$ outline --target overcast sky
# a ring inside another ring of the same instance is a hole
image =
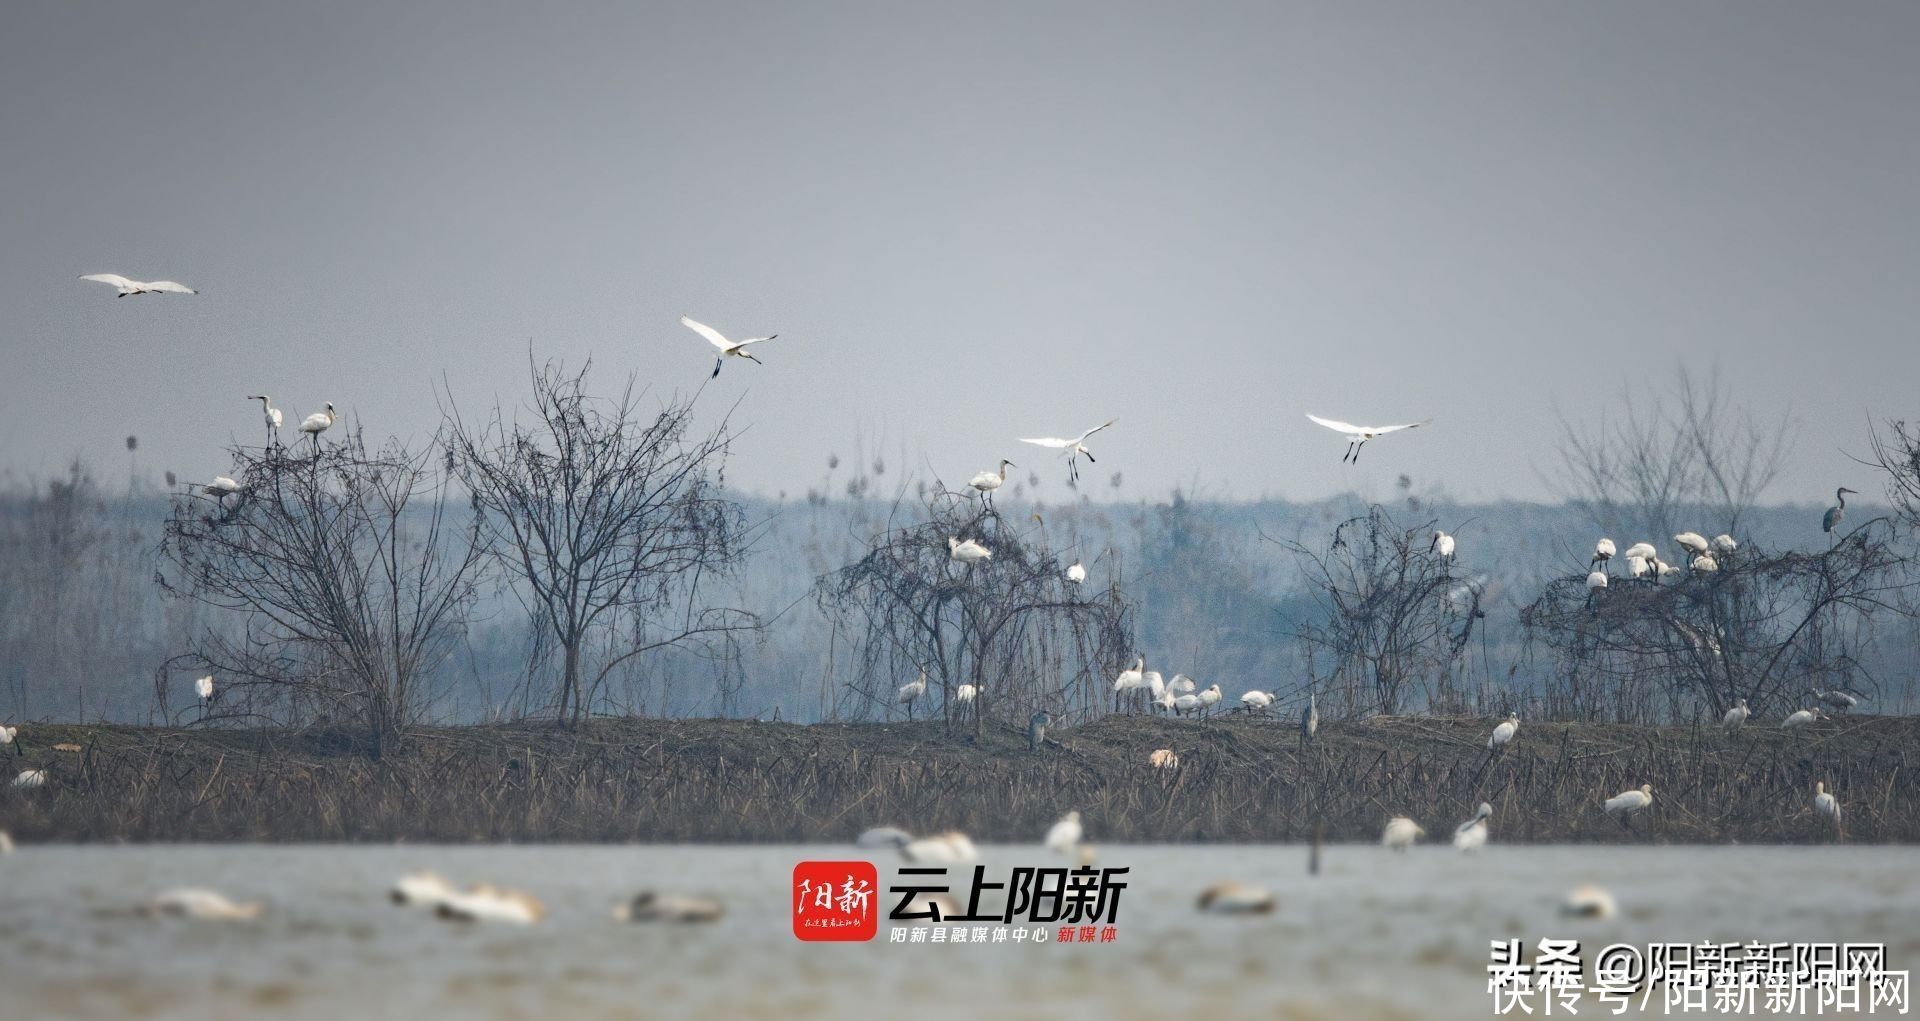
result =
[[[1123,470],[1129,497],[1196,483],[1213,496],[1312,498],[1350,489],[1385,495],[1401,471],[1463,499],[1543,497],[1536,469],[1552,460],[1554,414],[1593,418],[1630,379],[1665,379],[1677,360],[1720,371],[1755,409],[1791,408],[1802,428],[1774,500],[1820,502],[1841,482],[1872,493],[1879,481],[1844,456],[1863,451],[1868,418],[1910,415],[1920,370],[1920,3],[1878,3],[930,4],[508,4],[99,4],[11,3],[0,39],[0,471],[40,475],[81,454],[118,478],[132,432],[147,470],[211,476],[229,440],[259,441],[249,394],[266,390],[296,418],[331,400],[376,433],[427,434],[442,378],[464,404],[518,399],[532,350],[688,391],[703,384],[712,351],[676,320],[686,313],[737,336],[778,331],[759,365],[731,363],[700,400],[747,427],[728,478],[753,492],[799,494],[860,444],[955,480],[1010,456],[1062,496],[1063,465],[1015,437],[1071,434],[1111,417],[1095,479]],[[1301,417],[1304,410],[1357,422],[1433,418],[1432,427],[1372,444],[1357,469],[1340,464],[1344,442]],[[104,271],[201,287],[200,296],[126,298],[75,276]]]

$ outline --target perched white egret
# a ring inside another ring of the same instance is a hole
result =
[[[93,282],[105,283],[116,287],[119,291],[117,297],[150,293],[197,294],[196,290],[176,282],[168,280],[146,282],[133,280],[118,274],[102,273],[82,275],[80,279]]]
[[[1411,819],[1403,816],[1397,816],[1390,819],[1385,825],[1381,839],[1381,845],[1397,852],[1403,852],[1418,840],[1426,835],[1424,829]]]
[[[1605,571],[1596,569],[1590,572],[1586,579],[1585,585],[1588,591],[1587,605],[1591,606],[1594,599],[1599,591],[1609,587],[1609,576]]]
[[[205,920],[234,921],[257,919],[265,912],[265,905],[259,901],[237,902],[214,890],[188,888],[171,890],[162,893],[144,906],[143,912],[150,915]]]
[[[1782,729],[1797,729],[1805,727],[1821,718],[1821,712],[1816,708],[1807,708],[1792,713],[1783,720],[1781,725]]]
[[[1115,708],[1117,712],[1120,707],[1120,700],[1126,692],[1148,689],[1144,656],[1139,656],[1132,667],[1122,671],[1115,679],[1112,689],[1115,696]]]
[[[1310,740],[1316,736],[1319,720],[1315,694],[1310,691],[1308,704],[1302,711],[1300,719],[1300,732],[1302,740]]]
[[[1197,909],[1204,913],[1229,915],[1266,914],[1273,912],[1277,905],[1277,898],[1268,890],[1236,882],[1226,882],[1210,886],[1202,891],[1197,901]]]
[[[1205,712],[1210,712],[1212,708],[1220,702],[1223,696],[1219,683],[1215,683],[1200,691],[1196,694],[1201,710]]]
[[[1617,910],[1615,899],[1610,892],[1596,885],[1589,883],[1576,888],[1568,893],[1561,905],[1560,912],[1563,916],[1579,918],[1606,919],[1613,917]]]
[[[679,924],[711,923],[719,920],[724,915],[724,908],[719,902],[709,898],[660,895],[652,891],[643,891],[626,903],[616,906],[612,915],[616,920],[637,923],[659,922]]]
[[[978,690],[974,684],[960,684],[955,690],[955,701],[962,704],[971,703],[975,700]]]
[[[11,782],[11,787],[19,789],[28,789],[41,787],[48,781],[47,772],[43,769],[27,769],[19,773]]]
[[[541,921],[547,915],[544,905],[530,894],[482,883],[475,885],[437,903],[434,907],[436,917],[450,921],[474,923],[493,922],[527,925]]]
[[[1179,765],[1179,756],[1171,749],[1162,748],[1151,752],[1148,759],[1150,767],[1157,769],[1168,770],[1177,769]]]
[[[1478,807],[1474,816],[1456,827],[1452,840],[1454,847],[1463,852],[1474,852],[1485,846],[1488,840],[1490,819],[1493,810],[1491,804],[1483,801]]]
[[[1731,536],[1727,534],[1721,534],[1713,537],[1712,544],[1714,552],[1722,555],[1731,554],[1738,549],[1738,542]]]
[[[962,540],[950,535],[949,542],[950,559],[969,565],[978,562],[991,559],[992,555],[991,551],[973,539]]]
[[[1264,712],[1276,701],[1271,693],[1255,690],[1244,692],[1240,699],[1244,707],[1250,712]]]
[[[1660,560],[1656,559],[1653,564],[1656,582],[1681,573],[1679,568]]]
[[[1710,573],[1718,571],[1718,563],[1710,554],[1703,554],[1694,558],[1690,565],[1692,571],[1700,573]]]
[[[1750,714],[1747,700],[1742,698],[1722,716],[1721,726],[1728,731],[1738,730],[1743,726]]]
[[[218,475],[202,488],[205,494],[215,496],[218,501],[223,503],[226,497],[241,490],[241,485],[231,477],[223,475]]]
[[[1173,709],[1176,714],[1183,716],[1199,711],[1203,706],[1200,696],[1195,694],[1173,696]],[[1168,694],[1172,694],[1170,688]]]
[[[1595,567],[1604,569],[1616,552],[1615,543],[1609,538],[1603,537],[1596,542],[1593,555],[1590,561],[1590,569]]]
[[[1832,689],[1822,692],[1816,688],[1809,690],[1809,694],[1816,700],[1843,711],[1850,710],[1858,705],[1859,699],[1849,693],[1839,689]]]
[[[1080,456],[1085,456],[1090,463],[1098,463],[1084,442],[1094,434],[1115,424],[1118,419],[1113,419],[1094,427],[1071,439],[1059,438],[1023,438],[1018,441],[1048,448],[1063,450],[1069,462],[1070,472],[1070,479],[1077,480],[1077,461]]]
[[[1629,578],[1640,579],[1647,574],[1650,565],[1648,559],[1629,553],[1625,558],[1627,565]]]
[[[247,400],[257,400],[261,402],[264,420],[267,432],[267,445],[272,446],[276,441],[284,420],[281,409],[273,407],[269,396],[265,395],[248,396]]]
[[[1454,537],[1442,531],[1434,531],[1430,547],[1430,552],[1437,554],[1441,559],[1450,560],[1454,557],[1456,546],[1456,541]]]
[[[1071,853],[1080,843],[1083,836],[1083,828],[1079,811],[1070,811],[1050,828],[1043,842],[1043,846],[1050,851],[1058,853]]]
[[[1077,561],[1068,567],[1065,575],[1068,582],[1075,585],[1081,585],[1086,581],[1087,575],[1086,568]]]
[[[1488,740],[1487,747],[1491,750],[1502,750],[1514,739],[1520,726],[1519,719],[1517,713],[1510,713],[1508,718],[1495,727]]]
[[[1621,821],[1623,825],[1634,815],[1646,810],[1653,802],[1653,791],[1650,784],[1644,784],[1637,789],[1626,791],[1604,802],[1604,810],[1610,815]]]
[[[1710,545],[1707,539],[1698,533],[1690,532],[1682,532],[1673,537],[1674,541],[1687,555],[1686,559],[1709,552]]]
[[[1842,823],[1841,808],[1834,795],[1825,791],[1823,782],[1816,782],[1816,795],[1813,800],[1813,810],[1819,815],[1830,821],[1837,830]]]
[[[210,701],[214,693],[214,679],[211,674],[197,679],[195,683],[195,693],[203,701]]]
[[[446,900],[458,895],[459,891],[454,885],[436,873],[423,871],[403,875],[389,890],[389,899],[396,905],[402,906],[434,908]]]
[[[967,484],[980,493],[987,502],[991,503],[992,494],[1005,483],[1006,469],[1010,466],[1018,466],[1003,458],[999,463],[998,472],[983,472],[976,474]]]
[[[1824,533],[1835,533],[1844,518],[1846,503],[1844,497],[1849,494],[1858,495],[1856,491],[1842,487],[1836,490],[1836,505],[1828,509],[1825,513],[1822,520],[1822,529]]]
[[[311,414],[304,419],[300,426],[300,431],[311,436],[313,440],[315,450],[318,451],[320,434],[328,430],[336,422],[336,415],[334,407],[330,402],[326,402],[324,411]]]
[[[916,680],[903,685],[897,689],[896,704],[906,706],[909,719],[912,720],[914,703],[924,695],[927,687],[927,674],[923,669]]]
[[[1626,557],[1637,557],[1643,560],[1651,562],[1657,559],[1657,551],[1653,544],[1643,541],[1630,546],[1625,552]]]
[[[719,353],[710,379],[717,377],[727,357],[740,357],[763,365],[747,348],[751,345],[775,339],[776,335],[731,341],[712,328],[683,315],[680,322],[706,339],[718,349]]]
[[[1387,426],[1361,426],[1320,417],[1308,412],[1306,417],[1317,424],[1343,435],[1349,440],[1349,448],[1341,461],[1346,462],[1350,458],[1356,465],[1360,451],[1369,440],[1393,432],[1415,428],[1428,424],[1429,420],[1407,424]]]

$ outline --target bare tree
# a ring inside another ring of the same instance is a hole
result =
[[[1374,505],[1367,515],[1350,519],[1337,526],[1327,550],[1320,552],[1293,541],[1286,544],[1306,564],[1310,586],[1323,611],[1321,619],[1300,625],[1300,637],[1311,647],[1328,651],[1336,661],[1332,678],[1345,699],[1347,712],[1400,713],[1411,694],[1421,690],[1430,704],[1448,705],[1458,698],[1450,683],[1481,612],[1479,586],[1453,574],[1451,561],[1432,551],[1432,524],[1403,531],[1382,506]]]
[[[861,707],[891,706],[897,685],[926,671],[929,697],[937,691],[951,727],[954,692],[961,683],[977,687],[971,726],[976,738],[996,706],[1024,725],[1028,713],[1041,708],[1062,715],[1103,705],[1104,680],[1133,650],[1128,608],[1117,587],[1085,594],[1065,579],[1065,566],[1038,538],[1041,528],[1023,535],[996,511],[965,496],[936,488],[919,509],[923,519],[905,527],[890,527],[873,539],[861,559],[821,578],[815,593],[837,629],[859,636],[856,676],[848,688]],[[951,558],[950,539],[974,540],[988,548],[992,558],[967,565]]]
[[[722,474],[732,435],[724,424],[704,433],[695,430],[692,399],[673,398],[651,414],[642,411],[632,377],[612,400],[595,399],[586,392],[590,365],[573,374],[550,362],[531,367],[532,395],[529,423],[508,419],[497,405],[485,423],[470,424],[449,410],[449,434],[457,470],[484,514],[487,549],[517,582],[537,634],[561,656],[556,713],[563,722],[583,721],[611,672],[649,651],[710,643],[724,652],[728,636],[758,627],[758,620],[742,609],[702,606],[702,582],[732,572],[748,550],[742,509],[723,495]]]
[[[229,715],[339,713],[362,723],[376,758],[422,708],[429,677],[456,646],[476,594],[484,558],[477,545],[478,514],[451,498],[436,448],[412,451],[396,439],[370,453],[357,431],[308,455],[272,448],[235,448],[232,453],[239,492],[215,496],[193,487],[173,500],[160,553],[167,566],[158,580],[165,590],[242,615],[238,628],[206,627],[192,641],[192,658],[217,674],[221,703]]]
[[[1603,415],[1594,427],[1581,427],[1562,418],[1558,470],[1546,480],[1566,500],[1585,509],[1604,532],[1659,542],[1678,529],[1682,515],[1702,511],[1715,519],[1705,530],[1737,533],[1743,515],[1755,506],[1777,477],[1792,438],[1790,415],[1765,418],[1735,407],[1717,371],[1700,381],[1681,363],[1667,392],[1649,392],[1633,383],[1622,389],[1618,412]],[[1690,520],[1685,528],[1700,530],[1703,524]]]

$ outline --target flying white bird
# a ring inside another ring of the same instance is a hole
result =
[[[763,365],[747,348],[751,345],[775,339],[777,335],[731,341],[714,329],[683,315],[680,322],[705,338],[717,348],[719,352],[711,378],[717,377],[727,357],[740,357]]]
[[[1456,827],[1453,837],[1453,843],[1456,848],[1464,852],[1475,852],[1487,843],[1489,826],[1492,809],[1490,803],[1482,802],[1472,818]]]
[[[281,410],[272,406],[268,395],[248,396],[247,400],[257,400],[261,402],[264,422],[266,427],[269,447],[275,442],[283,422],[283,414]]]
[[[1396,816],[1390,819],[1384,828],[1381,840],[1381,845],[1397,852],[1403,852],[1420,838],[1425,836],[1425,831],[1415,822],[1409,818]]]
[[[1341,458],[1344,464],[1350,457],[1356,465],[1360,451],[1367,441],[1388,433],[1415,428],[1427,424],[1430,420],[1401,425],[1385,426],[1359,426],[1340,421],[1327,419],[1309,413],[1305,416],[1315,423],[1346,436],[1349,440],[1348,453]]]
[[[976,541],[969,539],[963,541],[950,535],[949,540],[950,559],[971,565],[976,562],[991,559],[992,552]]]
[[[1075,562],[1066,570],[1066,578],[1068,582],[1077,585],[1083,584],[1087,577],[1087,570],[1080,562]]]
[[[993,492],[1005,484],[1006,470],[1009,466],[1018,466],[1003,458],[999,463],[999,472],[982,472],[977,474],[969,481],[968,485],[982,494],[984,499],[990,503]]]
[[[1725,713],[1721,722],[1722,727],[1726,730],[1731,731],[1741,729],[1750,714],[1746,698],[1738,699],[1737,704]]]
[[[1604,802],[1604,809],[1608,814],[1621,820],[1624,826],[1626,819],[1647,809],[1653,802],[1652,787],[1648,784],[1643,784],[1640,788],[1624,792]]]
[[[1429,552],[1433,552],[1443,559],[1451,560],[1455,554],[1456,542],[1454,537],[1442,531],[1434,531]]]
[[[195,683],[195,690],[198,697],[204,701],[210,700],[214,693],[214,679],[211,674],[197,679]]]
[[[1044,447],[1064,450],[1069,461],[1070,479],[1077,480],[1077,461],[1079,456],[1085,456],[1091,464],[1098,462],[1084,444],[1090,436],[1115,424],[1118,419],[1113,419],[1090,429],[1072,439],[1054,438],[1023,438],[1018,441]]]
[[[1047,850],[1059,853],[1069,853],[1081,842],[1083,831],[1079,811],[1070,811],[1051,827],[1044,841],[1044,845]]]
[[[117,274],[104,273],[83,275],[79,279],[112,285],[119,289],[118,297],[149,293],[198,294],[195,290],[173,281],[164,280],[148,282],[136,281]]]
[[[333,425],[337,419],[334,407],[330,402],[326,402],[324,411],[311,414],[304,419],[300,426],[300,431],[311,436],[317,453],[319,446],[319,436]]]
[[[896,696],[896,704],[905,705],[911,721],[914,703],[925,694],[927,686],[927,675],[924,669],[916,680],[903,685],[898,688]]]
[[[1816,794],[1813,800],[1813,808],[1817,814],[1831,821],[1836,829],[1841,825],[1841,809],[1834,795],[1825,792],[1823,782],[1816,782]]]
[[[1487,746],[1490,750],[1501,749],[1512,741],[1516,735],[1520,725],[1517,713],[1510,713],[1509,717],[1495,728],[1489,738]]]
[[[914,839],[900,846],[900,852],[906,861],[916,864],[965,864],[977,860],[978,852],[971,840],[963,832],[949,831],[942,834]]]
[[[1604,569],[1616,552],[1615,542],[1608,538],[1601,538],[1596,543],[1594,553],[1590,563],[1590,567],[1598,566]]]

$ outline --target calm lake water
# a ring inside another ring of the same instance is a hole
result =
[[[1617,941],[1885,941],[1890,969],[1920,969],[1920,854],[1910,847],[1767,848],[1491,847],[1475,858],[1432,847],[1397,856],[1375,847],[1328,847],[1320,876],[1308,877],[1303,847],[1100,847],[1098,865],[1131,867],[1112,945],[889,945],[886,920],[873,944],[804,944],[791,936],[787,883],[797,860],[862,857],[847,846],[772,847],[87,846],[26,848],[0,860],[0,1001],[12,1018],[491,1018],[670,1017],[1159,1018],[1319,1017],[1489,1018],[1488,942],[1493,939],[1581,938],[1590,951]],[[386,903],[386,890],[398,875],[427,867],[461,883],[486,880],[527,890],[544,899],[552,915],[536,927],[457,927]],[[129,910],[161,889],[202,885],[271,904],[255,923],[187,922],[138,918]],[[639,888],[720,896],[729,913],[711,926],[638,926],[613,921],[611,906]],[[1195,913],[1196,892],[1225,878],[1261,884],[1281,898],[1273,915],[1234,919]],[[1561,919],[1562,896],[1581,882],[1597,882],[1616,894],[1621,914],[1608,921]],[[1035,848],[983,847],[990,877],[1015,865],[1056,864]],[[879,855],[883,886],[898,862]],[[1607,1016],[1590,998],[1581,1016]]]

